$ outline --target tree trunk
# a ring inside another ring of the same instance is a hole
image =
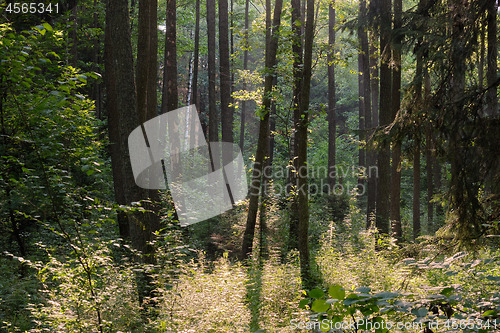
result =
[[[380,69],[380,89],[379,112],[379,118],[380,126],[384,127],[390,124],[392,116],[391,101],[392,90],[391,85],[390,44],[391,30],[391,0],[378,0],[381,14],[380,37],[381,66]],[[384,234],[389,234],[389,220],[390,218],[389,199],[391,177],[390,160],[390,148],[387,142],[382,142],[380,146],[377,165],[378,169],[377,197],[376,206],[376,225],[379,231]]]
[[[133,175],[128,147],[128,136],[140,123],[136,107],[136,93],[133,60],[133,56],[130,31],[128,5],[126,0],[109,0],[106,5],[105,63],[106,74],[105,79],[107,94],[108,126],[110,138],[112,145],[112,167],[117,201],[129,205],[134,202],[142,202],[148,198],[147,191],[140,188],[136,185]],[[152,264],[154,260],[152,247],[148,244],[152,238],[152,233],[156,227],[152,214],[145,214],[136,212],[125,215],[128,220],[128,230],[124,232],[130,231],[130,237],[133,247],[143,255],[141,259]],[[151,290],[150,286],[138,284],[140,302],[146,297],[150,295]]]
[[[233,115],[231,107],[230,109],[231,97],[231,79],[230,72],[229,49],[229,30],[228,19],[229,15],[228,10],[228,0],[219,0],[219,29],[220,77],[221,112],[222,134],[222,141],[229,142],[233,142]]]
[[[375,44],[375,32],[370,32],[370,79],[371,92],[370,125],[370,136],[378,125],[378,116],[379,84],[377,63],[378,61],[377,50]],[[368,229],[374,221],[373,219],[375,215],[377,187],[378,169],[376,168],[377,162],[377,152],[370,148],[367,153],[368,179],[367,184],[368,188],[367,191],[367,218],[366,225]]]
[[[364,91],[364,78],[363,67],[364,63],[362,47],[361,46],[358,55],[358,125],[359,141],[362,142],[365,140],[365,114]],[[365,149],[361,145],[358,150],[358,167],[360,168],[365,167],[366,163]],[[358,38],[360,41],[362,40],[361,33],[359,28],[358,33]],[[358,176],[358,183],[360,184],[364,181]],[[361,1],[360,4],[361,7]]]
[[[434,170],[436,162],[435,157],[433,142],[433,134],[431,124],[427,124],[426,135],[426,161],[427,203],[427,230],[430,235],[435,231],[433,220],[434,220],[434,204],[432,201],[434,193]],[[424,70],[424,98],[426,102],[429,100],[431,91],[430,78],[429,72],[426,67]]]
[[[216,105],[216,92],[215,88],[216,82],[215,47],[216,30],[215,17],[215,0],[207,0],[206,4],[207,16],[207,34],[208,56],[208,97],[209,101],[208,105],[209,129],[209,141],[214,142],[218,141],[218,119]]]
[[[249,194],[250,199],[245,231],[243,236],[243,240],[241,258],[246,260],[252,251],[255,228],[259,197],[259,193],[261,186],[262,172],[265,158],[268,152],[269,146],[269,124],[271,101],[271,94],[273,87],[273,74],[276,63],[276,58],[278,46],[278,32],[280,25],[283,0],[276,0],[272,26],[267,27],[270,37],[266,43],[266,72],[261,110],[261,119],[259,127],[259,136],[257,149],[250,187]],[[266,11],[271,11],[270,1],[268,1],[270,5],[266,6]]]
[[[267,213],[271,188],[270,184],[271,178],[271,172],[267,171],[264,171],[262,177],[262,187],[261,202],[259,210],[260,214],[259,220],[260,226],[259,249],[259,260],[261,265],[266,258],[267,259],[269,254],[267,238],[268,230],[268,215]],[[276,112],[276,102],[272,101],[271,105],[270,124],[269,158],[265,158],[263,170],[270,169],[272,168],[274,155],[274,146],[275,142],[274,133],[276,126],[275,116]],[[277,87],[277,77],[274,75],[273,85]]]
[[[248,45],[249,47],[248,39],[249,33],[248,35],[249,23],[249,0],[245,0],[245,24],[244,41],[243,64],[243,69],[245,72],[248,68]],[[241,107],[241,115],[240,132],[239,145],[243,155],[244,149],[244,145],[246,114],[247,101],[243,100]],[[246,91],[247,85],[246,87],[246,82],[244,79],[242,89]]]
[[[365,142],[367,137],[367,129],[371,125],[370,116],[371,118],[370,81],[370,70],[369,47],[367,29],[363,25],[358,30],[358,37],[360,45],[360,52],[358,55],[358,67],[359,73],[358,77],[359,95],[359,135],[360,141]],[[360,148],[359,152],[358,161],[359,167],[363,169],[367,167],[367,154],[365,149]],[[367,14],[366,0],[361,0],[359,4],[360,9],[359,16],[361,22],[366,22]],[[359,186],[364,186],[365,180],[361,175],[358,179]]]
[[[496,83],[497,79],[497,28],[497,0],[488,0],[487,17],[487,60],[488,64],[487,69],[487,80],[488,90],[486,94],[487,116],[493,117],[494,116],[499,116],[497,92],[497,87]]]
[[[298,164],[297,154],[298,148],[297,131],[300,118],[299,103],[301,91],[302,73],[302,55],[303,51],[302,44],[302,35],[301,30],[303,27],[301,13],[301,0],[291,0],[291,15],[292,35],[293,73],[293,102],[292,106],[293,110],[293,124],[291,144],[290,159],[294,171],[290,170],[287,191],[290,200],[289,219],[289,232],[288,249],[298,249],[298,212],[297,199],[295,190],[297,186],[297,175],[295,171],[298,169]]]
[[[484,87],[484,70],[485,48],[485,26],[484,23],[481,27],[479,44],[480,50],[478,56],[478,85],[480,92]]]
[[[166,17],[165,48],[163,79],[163,87],[161,109],[162,113],[177,109],[178,105],[177,71],[177,59],[176,36],[176,0],[167,0]]]
[[[413,240],[420,236],[421,229],[420,214],[420,179],[421,175],[420,158],[420,145],[421,141],[418,132],[414,136],[413,167],[413,191],[412,208],[413,230]],[[422,108],[422,84],[424,61],[421,44],[422,44],[422,40],[418,41],[416,49],[416,69],[414,82],[415,86],[415,105],[413,111],[416,115],[420,112],[418,108]],[[416,127],[416,131],[420,131],[421,125],[417,119]],[[422,2],[418,5],[421,6]]]
[[[412,209],[413,217],[413,240],[420,236],[421,229],[420,214],[420,174],[421,170],[420,165],[420,140],[416,138],[415,143],[413,162],[413,211]]]
[[[335,56],[335,0],[329,3],[329,28],[328,32],[329,36],[329,50],[327,58],[328,66],[328,132],[329,130],[328,139],[328,189],[329,193],[334,192],[336,181],[335,169],[336,161],[336,98],[335,75],[334,54]]]
[[[400,241],[402,238],[402,232],[400,206],[401,188],[401,141],[397,140],[394,144],[392,152],[392,164],[390,213],[390,217],[393,235]],[[395,119],[400,108],[401,72],[401,37],[397,36],[394,43],[393,54],[393,64],[392,100],[392,119]],[[394,30],[397,31],[402,27],[402,0],[394,0]]]
[[[299,105],[300,117],[298,124],[297,137],[298,145],[297,157],[298,163],[298,188],[297,192],[298,210],[298,246],[300,258],[301,275],[303,286],[310,287],[311,283],[310,263],[308,237],[309,217],[308,194],[307,152],[307,140],[308,114],[310,94],[310,87],[312,72],[312,56],[314,32],[314,0],[307,0],[306,21],[304,40],[304,62],[302,80],[302,88]]]

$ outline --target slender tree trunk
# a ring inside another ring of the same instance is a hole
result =
[[[392,227],[392,231],[394,235],[398,240],[402,240],[402,232],[400,206],[401,188],[401,143],[398,139],[394,144],[392,152],[392,171],[391,190],[390,213],[390,218]],[[392,119],[395,119],[400,108],[401,72],[401,38],[397,37],[395,40],[393,50],[393,64],[392,100]],[[394,30],[397,31],[402,27],[402,0],[394,0]]]
[[[271,94],[273,86],[273,74],[276,63],[276,58],[278,46],[278,31],[280,27],[283,0],[276,0],[275,5],[273,23],[267,27],[270,37],[268,42],[266,42],[266,72],[261,110],[261,119],[259,127],[259,137],[256,155],[249,192],[250,199],[245,231],[243,237],[242,251],[241,255],[242,259],[248,258],[252,251],[259,197],[259,193],[261,186],[262,172],[265,158],[268,152],[269,146],[269,122],[271,102]],[[270,0],[265,10],[271,12]]]
[[[439,194],[441,190],[442,184],[441,168],[442,168],[440,164],[436,162],[434,165],[433,174],[435,185],[434,193]],[[437,204],[436,207],[436,220],[438,220],[437,217],[441,217],[444,213],[442,204]],[[434,228],[435,230],[439,229],[439,224],[438,226],[435,222],[434,224]]]
[[[70,62],[74,67],[78,67],[78,10],[78,4],[77,0],[70,0],[70,4],[71,12],[69,19],[71,24],[71,27],[69,31],[69,37],[71,40],[71,55]]]
[[[414,140],[413,163],[413,192],[412,207],[413,229],[413,240],[420,236],[421,229],[420,212],[420,179],[421,175],[420,154],[420,146],[421,142],[420,137],[416,134]],[[422,44],[422,40],[420,40],[416,49],[416,59],[415,86],[415,113],[419,112],[418,108],[422,108],[422,84],[424,61],[421,44]],[[421,123],[416,122],[417,132],[421,127]]]
[[[363,56],[362,45],[358,54],[358,123],[359,141],[362,142],[365,140],[365,114],[364,91],[364,75],[363,71],[364,61]],[[362,168],[366,166],[366,160],[365,149],[360,145],[358,152],[358,167]],[[362,36],[361,27],[358,31],[358,38],[361,42],[362,39],[361,34]],[[358,176],[358,184],[360,184],[364,181]],[[361,1],[360,4],[361,7]]]
[[[139,7],[138,31],[137,50],[137,62],[136,71],[137,93],[137,108],[140,122],[142,123],[156,116],[157,112],[156,108],[157,104],[156,88],[157,80],[157,29],[156,25],[157,19],[157,0],[139,0]]]
[[[487,60],[488,64],[487,69],[487,80],[488,90],[486,94],[487,115],[491,117],[500,115],[498,108],[497,87],[496,83],[497,79],[498,53],[497,46],[497,15],[498,9],[497,0],[488,0],[487,19],[487,33],[488,38],[487,45]]]
[[[219,8],[219,51],[220,55],[219,59],[220,63],[220,84],[221,106],[222,139],[222,141],[229,142],[233,142],[233,115],[231,107],[230,109],[231,97],[231,79],[230,72],[229,49],[229,28],[228,19],[229,15],[228,8],[228,0],[218,0]]]
[[[269,153],[269,158],[265,158],[262,179],[262,185],[261,202],[259,210],[260,214],[259,221],[260,225],[259,246],[259,260],[261,265],[264,260],[268,258],[268,254],[269,252],[267,239],[268,231],[268,206],[270,202],[269,200],[271,188],[270,184],[271,178],[271,171],[264,171],[272,169],[274,154],[274,146],[275,142],[274,133],[276,126],[275,116],[276,112],[276,105],[275,101],[271,101],[270,128]],[[273,85],[277,87],[277,77],[274,75]]]
[[[248,49],[249,45],[248,40],[249,36],[248,32],[249,26],[249,0],[245,0],[245,24],[244,41],[243,64],[243,69],[245,72],[248,68]],[[239,143],[240,148],[243,155],[244,149],[245,125],[246,120],[245,117],[246,117],[247,101],[242,101],[241,110],[240,136]],[[242,89],[245,91],[247,87],[246,82],[244,79]]]
[[[335,170],[336,160],[336,98],[335,75],[334,55],[335,55],[335,9],[335,0],[329,3],[329,47],[330,47],[327,58],[328,66],[328,128],[329,132],[328,139],[328,191],[330,192],[334,191],[336,180]]]
[[[413,240],[420,236],[421,229],[420,214],[420,174],[421,170],[420,165],[420,140],[416,138],[415,143],[413,162],[413,211],[412,209],[413,217]]]
[[[209,129],[209,141],[213,142],[218,141],[218,119],[216,105],[216,92],[215,88],[216,82],[215,45],[216,32],[215,21],[215,0],[207,0],[206,4],[207,16],[207,32],[208,54],[208,97],[209,101],[208,105]]]
[[[92,99],[95,100],[95,110],[97,119],[103,120],[102,104],[101,93],[101,82],[95,81],[92,86]],[[101,57],[100,38],[97,36],[95,36],[93,45],[92,52],[93,71],[98,72],[99,70],[99,66],[101,63]],[[93,28],[97,30],[101,28],[99,21],[99,15],[98,4],[97,0],[93,0],[93,12],[94,10],[93,19]]]
[[[300,257],[300,261],[302,284],[306,287],[310,287],[312,282],[311,280],[309,250],[309,245],[308,241],[309,237],[309,223],[308,188],[307,155],[307,140],[308,114],[310,94],[310,87],[312,72],[312,56],[314,33],[314,0],[307,0],[306,21],[304,40],[304,59],[302,87],[299,106],[300,116],[297,133],[298,149],[297,153],[298,167],[298,188],[297,192],[298,210],[298,246]]]
[[[161,110],[162,113],[177,109],[178,105],[177,71],[177,59],[176,36],[176,0],[167,0],[166,17],[165,48],[165,59],[163,75],[163,88]]]
[[[481,91],[484,87],[484,75],[485,43],[485,24],[481,25],[480,38],[479,42],[480,44],[480,49],[478,57],[478,86]]]
[[[358,30],[358,37],[360,44],[360,52],[358,56],[358,66],[360,74],[358,77],[359,83],[359,118],[360,140],[365,142],[367,138],[367,130],[371,125],[371,102],[370,71],[369,46],[367,30],[363,25]],[[367,168],[367,153],[365,149],[360,148],[358,159],[359,167],[363,169]],[[361,22],[366,22],[367,14],[366,0],[361,0],[359,4],[360,10],[359,16]],[[359,186],[364,186],[365,180],[363,177],[358,177],[358,182]]]
[[[390,124],[392,116],[391,101],[392,90],[391,85],[390,45],[391,29],[391,0],[378,0],[380,7],[381,18],[380,35],[381,64],[380,71],[380,84],[379,117],[380,126],[386,126]],[[389,206],[390,198],[389,198],[391,178],[390,159],[390,148],[387,142],[381,142],[377,163],[378,169],[377,198],[376,205],[376,225],[380,232],[384,234],[389,234],[389,227],[390,211]]]
[[[193,104],[197,105],[197,109],[199,109],[198,82],[199,64],[199,51],[200,29],[200,0],[196,0],[195,17],[195,22],[194,45],[194,57],[193,64],[192,97],[191,99]]]
[[[377,65],[378,59],[377,50],[375,44],[375,33],[371,31],[370,34],[370,59],[369,57],[370,67],[371,107],[370,122],[370,136],[378,125],[378,110],[379,90],[378,69]],[[368,229],[374,221],[373,219],[375,215],[376,201],[378,172],[377,163],[377,152],[372,149],[367,151],[368,180],[367,184],[368,188],[367,192],[367,218],[366,225]]]
[[[301,0],[291,0],[291,7],[292,43],[293,65],[293,102],[292,106],[293,110],[293,129],[290,155],[290,159],[293,170],[289,170],[289,177],[287,189],[290,200],[289,218],[290,222],[289,233],[289,240],[288,245],[289,249],[298,249],[298,206],[296,194],[297,182],[298,159],[297,158],[298,146],[297,131],[300,118],[299,104],[301,93],[302,71],[302,55],[303,51],[302,42],[302,35],[301,30],[303,27],[301,15]]]
[[[436,162],[435,157],[433,142],[433,134],[431,124],[427,124],[426,135],[426,159],[427,203],[427,220],[428,232],[432,233],[435,231],[433,222],[434,218],[434,204],[432,201],[434,193],[434,170]],[[424,70],[424,98],[426,102],[429,100],[431,91],[429,70],[426,67]]]

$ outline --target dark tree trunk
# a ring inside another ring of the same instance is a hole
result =
[[[432,234],[435,230],[434,221],[434,204],[432,201],[435,190],[434,189],[434,170],[436,162],[434,150],[433,140],[433,134],[431,124],[427,124],[426,135],[426,160],[427,204],[427,219],[428,233]],[[431,89],[429,72],[426,67],[424,70],[424,98],[427,103],[430,97]]]
[[[208,97],[209,101],[208,105],[209,129],[209,141],[214,142],[218,141],[218,119],[216,105],[216,92],[215,88],[216,82],[215,43],[216,33],[215,14],[216,16],[215,4],[215,0],[207,0],[206,4],[207,18],[207,33],[208,55]]]
[[[264,171],[262,177],[262,185],[261,202],[259,210],[260,214],[259,221],[260,225],[259,246],[259,256],[260,264],[262,264],[264,260],[268,258],[268,253],[269,253],[267,240],[268,228],[268,223],[267,225],[268,217],[267,210],[270,203],[269,196],[271,189],[270,183],[271,179],[271,172],[267,171]],[[274,133],[276,126],[275,116],[276,114],[276,104],[273,100],[271,104],[270,125],[269,156],[264,162],[264,170],[272,168],[274,155],[274,146],[275,142]],[[277,87],[277,78],[275,75],[273,85]]]
[[[370,31],[370,77],[371,97],[370,132],[370,136],[378,125],[378,116],[379,84],[377,63],[378,61],[377,50],[375,44],[375,33]],[[376,167],[377,163],[377,152],[372,149],[367,152],[368,179],[367,184],[367,229],[372,225],[376,207],[376,202],[378,170]]]
[[[390,217],[393,235],[400,241],[402,238],[402,232],[400,206],[401,188],[401,143],[398,139],[394,144],[392,152],[392,164],[390,212]],[[393,64],[392,100],[392,119],[395,119],[400,108],[401,72],[401,37],[397,36],[395,39],[393,50]],[[402,0],[394,0],[394,30],[398,32],[402,25]]]
[[[484,23],[481,27],[479,45],[480,49],[478,57],[478,85],[480,91],[484,88],[484,75],[485,43],[485,27]]]
[[[166,17],[165,48],[163,79],[163,85],[161,109],[161,113],[165,113],[169,111],[177,109],[178,105],[177,71],[177,59],[176,36],[176,0],[167,0]]]
[[[420,165],[420,140],[416,139],[414,144],[415,144],[413,160],[413,207],[412,211],[413,223],[413,240],[420,236],[421,229],[420,214],[420,174],[421,170]]]
[[[247,259],[252,251],[259,198],[259,192],[261,188],[262,173],[265,157],[267,156],[269,147],[269,122],[271,106],[271,92],[273,88],[273,74],[276,63],[276,58],[278,46],[278,31],[280,27],[283,0],[276,0],[275,5],[273,23],[267,27],[270,38],[266,40],[266,67],[268,70],[266,72],[263,97],[261,109],[262,111],[262,116],[259,127],[259,136],[257,149],[250,187],[249,194],[250,199],[245,231],[243,237],[242,251],[241,255],[242,259]],[[269,17],[271,11],[270,0],[266,10]]]
[[[328,32],[329,36],[329,50],[327,59],[328,65],[328,132],[329,130],[328,139],[328,187],[329,192],[334,191],[336,180],[335,170],[336,160],[336,98],[335,75],[334,54],[335,56],[335,36],[336,38],[335,29],[335,0],[333,0],[329,5],[329,28]]]
[[[244,41],[243,64],[243,69],[245,72],[248,68],[248,45],[249,47],[248,39],[249,33],[248,35],[249,23],[249,0],[245,0],[245,24]],[[243,100],[241,107],[241,115],[240,132],[239,145],[243,155],[244,149],[245,127],[246,118],[247,101]],[[244,81],[241,89],[246,90],[247,86],[246,85],[246,81]]]
[[[300,257],[301,274],[303,286],[310,287],[312,282],[311,279],[308,237],[309,221],[308,190],[307,155],[307,140],[308,114],[310,94],[310,87],[312,71],[312,56],[314,33],[314,0],[307,0],[306,22],[304,40],[304,62],[302,80],[302,89],[299,101],[300,118],[298,124],[297,137],[298,145],[297,157],[298,163],[298,188],[297,192],[298,210],[298,246]]]
[[[412,208],[413,230],[413,240],[420,236],[421,229],[420,212],[420,179],[421,175],[420,158],[420,145],[421,141],[419,136],[417,133],[414,137],[413,166],[413,191]],[[424,60],[421,47],[416,47],[416,68],[414,84],[415,84],[415,106],[413,112],[418,115],[419,112],[418,108],[422,107],[422,91]],[[416,132],[421,128],[421,124],[417,122],[416,127],[417,125]],[[422,45],[422,40],[420,40],[418,45]],[[421,6],[422,2],[418,5]]]
[[[68,35],[71,40],[71,51],[70,62],[74,67],[78,67],[78,7],[77,0],[70,0],[71,4],[71,13],[69,18],[71,26],[70,30]]]
[[[134,202],[143,203],[148,197],[147,191],[140,188],[136,185],[133,176],[128,147],[128,136],[139,124],[139,117],[137,112],[135,79],[134,75],[133,56],[130,31],[128,5],[126,0],[109,0],[106,6],[105,64],[106,74],[105,79],[107,94],[108,125],[110,138],[112,145],[112,164],[116,198],[119,204],[123,199],[124,204],[129,205]],[[136,212],[127,213],[129,237],[134,248],[142,254],[140,260],[150,263],[154,262],[153,250],[149,243],[152,239],[153,232],[157,227],[153,214],[144,214]],[[140,301],[150,294],[152,289],[146,284],[138,284]],[[125,234],[128,230],[119,230]]]
[[[487,114],[490,117],[499,115],[497,92],[497,87],[496,83],[497,79],[497,38],[497,14],[498,10],[497,0],[488,0],[487,17],[487,34],[488,38],[487,43],[487,60],[488,64],[487,69],[487,80],[488,90],[486,94]]]
[[[222,134],[222,141],[229,142],[233,142],[233,113],[230,107],[231,99],[231,79],[230,72],[229,49],[229,28],[228,19],[229,15],[228,10],[228,0],[219,0],[219,29],[220,77],[221,112]]]
[[[380,83],[379,120],[380,126],[384,127],[390,124],[392,116],[391,101],[392,92],[391,81],[390,48],[391,26],[391,0],[378,0],[381,15],[380,36],[381,68],[380,66]],[[385,234],[389,234],[389,227],[390,211],[389,206],[390,198],[389,198],[391,178],[390,157],[390,147],[387,142],[382,142],[380,146],[377,165],[378,169],[377,197],[376,204],[376,226],[381,233]]]
[[[193,69],[192,90],[191,103],[196,105],[199,111],[198,81],[199,63],[199,51],[200,29],[200,0],[196,0],[195,19],[194,47]]]
[[[371,122],[370,77],[370,70],[369,47],[367,29],[363,25],[358,30],[358,37],[360,45],[360,52],[358,56],[358,67],[359,73],[358,77],[359,97],[359,127],[360,133],[359,135],[360,141],[366,141],[367,137],[367,129],[371,126]],[[361,148],[360,147],[358,159],[359,168],[367,168],[367,154],[365,149]],[[366,22],[367,14],[366,0],[361,0],[359,4],[360,8],[359,18],[361,22]],[[365,179],[359,176],[358,182],[362,187],[365,182]]]
[[[363,52],[361,49],[358,54],[358,125],[359,141],[362,142],[365,140],[365,113],[364,92],[364,88],[363,57]],[[366,166],[366,160],[365,149],[360,145],[358,152],[358,167],[362,168]],[[364,181],[358,176],[358,183],[360,184]],[[360,36],[360,32],[358,30],[358,39],[362,39]]]
[[[302,73],[302,35],[301,30],[303,27],[301,13],[301,0],[291,0],[291,15],[292,33],[293,75],[294,79],[293,84],[293,124],[290,157],[291,164],[296,171],[298,167],[298,161],[297,156],[298,148],[297,131],[300,118],[299,103],[301,91]],[[289,222],[289,240],[288,245],[289,249],[298,249],[298,213],[297,198],[295,192],[297,185],[297,178],[295,172],[290,171],[287,189],[287,192],[290,197]]]

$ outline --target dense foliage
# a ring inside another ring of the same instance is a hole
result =
[[[37,14],[7,12],[7,3],[0,3],[0,275],[0,332],[292,332],[298,331],[364,332],[494,332],[500,330],[500,208],[500,180],[497,57],[496,13],[491,15],[490,1],[404,1],[400,28],[392,30],[388,44],[402,52],[402,63],[379,45],[378,35],[384,23],[378,0],[369,1],[366,16],[360,19],[360,1],[316,1],[309,104],[296,120],[297,74],[306,66],[296,60],[297,32],[306,27],[304,7],[303,22],[292,22],[292,1],[284,1],[280,25],[271,29],[277,45],[276,66],[265,67],[270,44],[268,7],[272,4],[231,0],[229,5],[231,82],[234,141],[240,136],[248,181],[252,178],[261,122],[267,117],[269,152],[258,204],[258,219],[248,259],[240,260],[250,200],[237,203],[230,212],[181,229],[169,191],[150,191],[147,198],[125,203],[120,201],[116,173],[126,169],[111,162],[117,143],[112,141],[110,103],[103,81],[114,74],[106,73],[104,46],[106,7],[112,0],[61,1],[60,12]],[[178,1],[176,15],[177,106],[196,100],[204,132],[210,120],[206,7],[201,2],[201,17],[193,16],[198,0]],[[369,207],[370,166],[369,153],[401,146],[400,181],[399,214],[401,235],[381,233]],[[380,64],[401,65],[401,105],[387,126],[369,125],[361,110],[367,96],[363,95],[360,39],[363,32],[369,37],[371,82],[378,86]],[[298,122],[304,127],[307,159],[307,248],[310,253],[310,281],[304,282],[302,249],[296,245],[297,189],[293,185]],[[172,2],[159,0],[157,21],[148,23],[158,39],[156,77],[148,79],[154,91],[154,115],[160,114],[164,72],[172,54],[165,52],[165,14]],[[144,19],[138,12],[147,1],[132,1],[128,10],[133,56],[136,66]],[[144,237],[145,225],[138,224],[135,236],[123,233],[123,221],[153,216],[157,217],[159,227]],[[328,72],[335,66],[335,137],[329,135]],[[329,188],[329,154],[332,141],[335,145],[335,188]],[[327,25],[334,7],[336,42],[332,46]],[[199,71],[198,96],[192,96],[194,67]],[[134,245],[133,236],[147,245],[147,257]],[[194,35],[199,34],[199,50],[195,50]],[[266,77],[274,83],[263,88]],[[245,30],[245,15],[251,26]]]

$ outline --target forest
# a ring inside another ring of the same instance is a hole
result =
[[[159,332],[500,332],[500,141],[498,0],[29,0],[0,0],[0,332]]]

